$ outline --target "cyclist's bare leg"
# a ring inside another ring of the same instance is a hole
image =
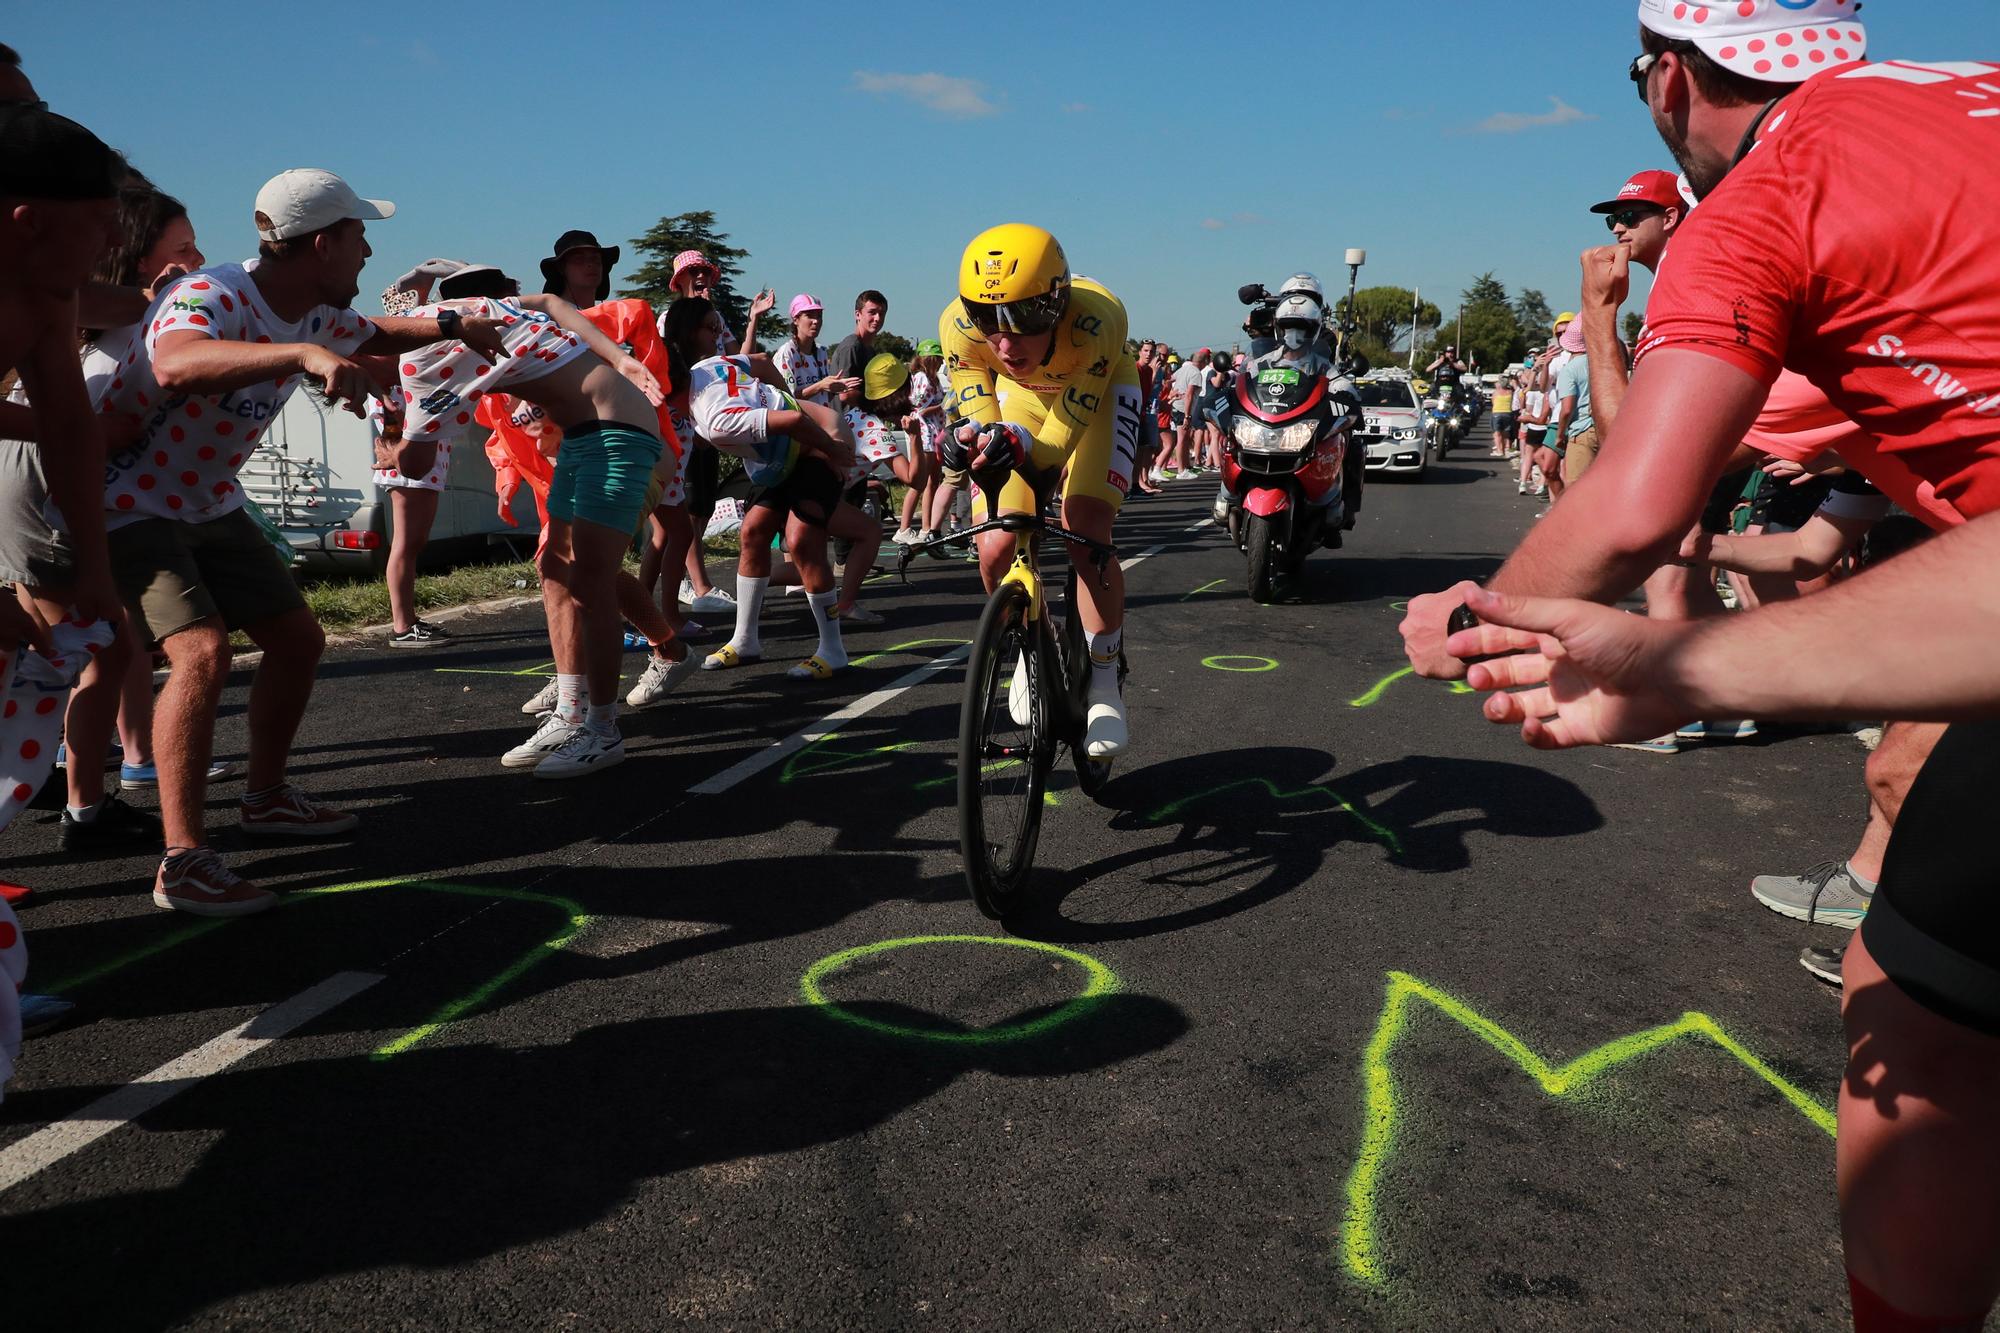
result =
[[[1962,1320],[1972,1329],[2000,1295],[2000,1040],[1952,1022],[1918,1004],[1885,977],[1859,933],[1845,954],[1843,1012],[1851,1055],[1839,1097],[1838,1180],[1846,1261],[1850,1276],[1897,1310],[1913,1316]]]
[[[1121,566],[1114,556],[1100,573],[1094,565],[1092,552],[1076,543],[1066,543],[1078,576],[1079,610],[1084,628],[1090,633],[1104,633],[1122,628],[1124,616],[1124,579]],[[1063,500],[1063,521],[1065,526],[1080,536],[1109,544],[1117,511],[1107,501],[1073,494]]]

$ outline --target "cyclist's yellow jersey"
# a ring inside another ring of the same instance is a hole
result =
[[[1130,485],[1141,431],[1139,378],[1125,344],[1129,322],[1121,301],[1090,278],[1073,279],[1067,312],[1055,331],[1046,360],[1020,382],[1007,378],[996,353],[953,300],[941,314],[939,328],[959,417],[987,425],[1005,421],[1029,428],[1036,440],[1035,465],[1045,469],[1069,465],[1063,494],[1101,499],[1117,509]],[[1017,477],[1003,492],[1001,511],[1032,510],[1032,489]]]

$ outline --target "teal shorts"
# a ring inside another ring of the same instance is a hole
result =
[[[546,500],[550,518],[567,523],[586,521],[630,534],[647,508],[648,486],[664,445],[659,437],[646,430],[616,422],[593,420],[565,430]]]

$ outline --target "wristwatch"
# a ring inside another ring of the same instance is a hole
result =
[[[458,311],[448,308],[439,311],[436,318],[442,337],[446,339],[457,339],[461,337],[462,317]]]

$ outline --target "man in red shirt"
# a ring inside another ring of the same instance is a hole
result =
[[[1649,328],[1609,446],[1564,505],[1538,526],[1492,582],[1499,593],[1609,601],[1628,591],[1672,551],[1734,447],[1747,435],[1781,369],[1799,372],[1867,434],[1846,459],[1913,512],[1927,503],[1921,487],[1971,520],[2000,508],[2000,257],[1987,234],[2000,198],[2000,63],[1857,63],[1867,40],[1849,0],[1758,0],[1714,5],[1642,0],[1642,54],[1632,71],[1657,126],[1703,201],[1678,232],[1649,304]],[[1952,818],[2000,778],[2000,748],[1987,730],[1953,727],[1910,792],[1871,912],[1845,962],[1850,1065],[1840,1098],[1839,1174],[1847,1257],[1859,1328],[1977,1328],[2000,1291],[2000,904],[1977,818]],[[1464,668],[1445,651],[1445,622],[1474,586],[1414,599],[1403,631],[1413,664],[1426,675],[1457,676]],[[1531,668],[1503,664],[1483,679],[1531,684]],[[1528,706],[1495,701],[1490,716]]]

